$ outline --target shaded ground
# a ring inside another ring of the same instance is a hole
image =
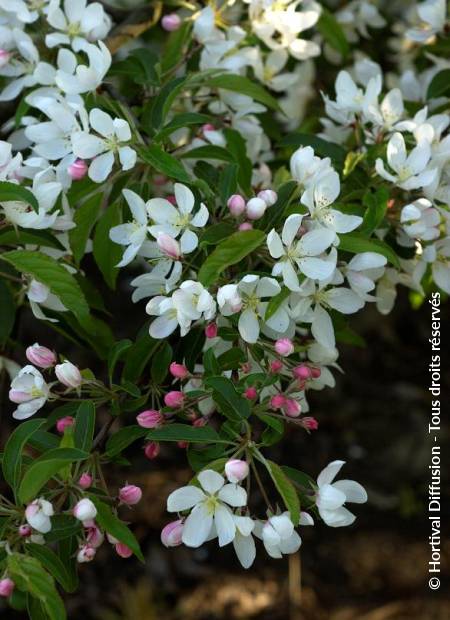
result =
[[[346,459],[345,477],[357,479],[367,487],[370,500],[367,506],[357,508],[358,518],[353,527],[335,530],[322,525],[304,529],[301,555],[282,561],[270,560],[260,549],[254,569],[248,572],[241,570],[230,548],[218,552],[214,543],[200,550],[164,549],[159,542],[159,530],[167,520],[164,506],[167,494],[189,478],[190,472],[180,466],[182,454],[175,448],[165,447],[158,461],[150,462],[144,459],[139,449],[130,455],[134,468],[116,473],[118,483],[125,478],[144,487],[144,501],[130,516],[137,536],[142,541],[147,561],[144,567],[133,560],[115,558],[106,544],[93,563],[82,567],[80,593],[68,598],[69,620],[152,620],[157,618],[192,620],[449,620],[450,600],[444,576],[439,592],[429,593],[427,572],[429,528],[426,509],[430,447],[427,434],[428,414],[429,308],[425,305],[416,312],[409,309],[407,298],[404,294],[393,315],[382,318],[369,307],[354,323],[355,329],[365,337],[369,345],[367,349],[343,348],[341,363],[347,374],[337,377],[337,389],[314,393],[311,398],[312,410],[320,422],[320,431],[310,436],[292,431],[282,445],[283,461],[314,473],[336,457]],[[448,409],[450,324],[448,305],[443,311],[444,342],[448,342],[443,361],[443,420]],[[450,554],[449,538],[442,543],[443,561]],[[1,618],[20,618],[4,611]],[[27,342],[27,325],[21,337]]]

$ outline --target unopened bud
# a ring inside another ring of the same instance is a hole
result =
[[[8,598],[13,593],[15,586],[14,582],[11,579],[6,577],[0,580],[0,597]]]
[[[146,457],[150,460],[153,460],[157,458],[160,452],[160,444],[157,442],[152,441],[152,442],[147,443],[144,448],[144,453]]]
[[[73,164],[69,165],[67,170],[69,175],[72,180],[76,181],[80,180],[85,177],[88,171],[88,165],[84,160],[80,159],[76,159],[76,160]]]
[[[269,189],[265,189],[265,190],[260,191],[257,195],[258,198],[262,199],[265,203],[267,207],[269,207],[275,204],[278,198],[278,197],[277,193],[273,190]]]
[[[85,563],[89,562],[93,560],[96,554],[96,549],[92,546],[87,544],[80,547],[77,554],[77,563]]]
[[[66,428],[74,426],[75,420],[72,416],[65,416],[65,417],[58,419],[56,423],[56,428],[58,433],[63,434]]]
[[[249,472],[249,467],[247,462],[242,460],[236,459],[230,459],[225,465],[225,473],[230,483],[236,484],[236,483],[240,482],[246,478]]]
[[[295,418],[299,416],[301,412],[301,408],[299,403],[295,400],[290,398],[287,398],[285,402],[283,409],[286,416],[290,417]]]
[[[18,532],[21,537],[26,538],[30,537],[32,533],[32,529],[28,524],[24,524],[19,527]]]
[[[187,367],[182,364],[177,363],[173,361],[170,365],[169,370],[173,377],[180,379],[185,379],[189,374]]]
[[[181,256],[181,251],[179,243],[172,237],[166,233],[160,232],[157,236],[157,244],[160,250],[167,256],[174,260],[178,260]]]
[[[183,520],[180,519],[169,523],[165,526],[161,532],[161,541],[164,546],[169,547],[173,547],[178,546],[182,544],[183,524]]]
[[[46,369],[54,366],[57,360],[55,353],[46,347],[42,346],[36,343],[26,349],[26,356],[28,360],[32,364],[39,367]]]
[[[289,338],[281,338],[276,341],[274,347],[276,352],[283,357],[291,355],[294,351],[294,346],[292,342]]]
[[[160,412],[156,410],[147,410],[140,413],[136,418],[138,425],[143,428],[147,428],[151,429],[160,426],[164,422],[164,418]]]
[[[257,197],[250,199],[247,203],[246,207],[247,217],[252,220],[258,220],[262,218],[266,210],[267,206],[266,202],[260,198]]]
[[[312,378],[315,379],[319,378],[321,375],[321,369],[317,367],[310,367],[311,373]]]
[[[183,392],[179,391],[169,391],[164,397],[164,401],[167,407],[176,408],[182,407],[185,397]]]
[[[92,480],[93,481],[92,477],[89,473],[85,472],[80,476],[80,477],[78,481],[78,486],[84,490],[89,488],[92,484]]]
[[[162,28],[170,33],[179,29],[181,25],[181,18],[177,14],[174,13],[163,16],[161,22]]]
[[[126,545],[120,542],[115,545],[115,550],[117,554],[121,557],[126,559],[127,558],[131,557],[133,555],[133,551]]]
[[[216,337],[218,332],[218,328],[216,323],[211,323],[206,326],[205,330],[205,334],[206,338],[211,339]]]
[[[301,424],[305,429],[310,430],[317,430],[319,425],[317,420],[313,417],[305,417],[301,420]]]
[[[275,374],[280,372],[281,371],[283,367],[283,363],[279,360],[273,360],[270,364],[270,371]]]
[[[74,506],[73,511],[73,516],[79,520],[83,522],[95,518],[97,514],[97,510],[95,506],[92,501],[88,498],[83,498]]]
[[[227,200],[227,205],[231,213],[234,217],[238,217],[244,213],[246,205],[244,198],[238,194],[234,194]]]
[[[119,490],[119,498],[120,502],[129,506],[137,504],[141,500],[142,496],[142,491],[139,486],[131,485],[126,485]]]
[[[286,397],[281,394],[276,394],[278,395],[273,396],[270,401],[271,408],[277,410],[283,408],[286,403]]]
[[[187,441],[178,441],[177,444],[178,448],[183,449],[187,449],[189,445],[189,442]]]
[[[243,222],[238,226],[238,230],[241,231],[248,231],[253,229],[253,227],[252,223],[248,222]]]
[[[248,387],[244,392],[244,397],[248,399],[249,400],[255,400],[258,398],[258,394],[256,389],[253,387]]]
[[[67,360],[61,364],[55,365],[55,373],[58,379],[61,383],[67,387],[72,388],[78,388],[81,384],[83,380],[80,372],[78,368],[73,364]]]
[[[296,378],[302,381],[304,381],[308,380],[312,377],[312,373],[310,367],[304,364],[301,364],[293,369],[293,373]]]

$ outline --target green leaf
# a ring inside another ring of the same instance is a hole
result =
[[[33,245],[54,248],[65,252],[65,248],[55,236],[46,230],[30,230],[18,227],[8,226],[0,230],[0,245],[11,245],[15,246],[24,245]]]
[[[75,447],[85,452],[89,452],[91,449],[94,435],[95,425],[95,419],[96,415],[95,406],[92,401],[84,401],[79,405],[75,420],[74,437]]]
[[[289,296],[291,292],[287,287],[283,286],[279,294],[271,298],[266,308],[264,320],[267,321],[274,315],[281,305]]]
[[[251,411],[249,402],[237,393],[231,380],[225,377],[218,376],[216,377],[210,377],[205,380],[205,385],[213,390],[213,399],[219,406],[221,412],[227,417],[234,420],[247,419],[250,415]]]
[[[39,601],[49,620],[66,620],[66,613],[63,602],[56,589],[53,577],[46,572],[39,561],[35,558],[27,555],[17,553],[13,553],[7,557],[7,568],[9,574],[19,589],[27,592],[33,597]]]
[[[330,46],[337,51],[345,58],[348,54],[350,50],[348,41],[341,26],[332,13],[331,13],[323,7],[317,25],[319,31]]]
[[[364,213],[363,221],[359,228],[360,231],[365,233],[370,234],[380,226],[386,214],[389,196],[389,192],[386,187],[381,187],[374,193],[369,190],[365,194],[363,198],[363,204],[367,207]]]
[[[85,253],[86,245],[97,219],[103,197],[103,193],[98,193],[90,198],[83,204],[75,210],[73,219],[76,226],[69,231],[69,242],[76,263],[79,264]]]
[[[251,181],[253,169],[253,166],[251,161],[247,155],[247,146],[242,136],[235,130],[229,128],[225,128],[224,133],[227,143],[226,148],[232,155],[238,165],[237,172],[237,177],[239,184],[244,192],[249,195],[252,193]]]
[[[284,433],[284,424],[282,419],[263,414],[259,414],[258,416],[267,426],[264,430],[261,436],[262,443],[267,446],[272,445],[277,442],[281,440]]]
[[[427,92],[427,99],[431,99],[436,98],[443,96],[448,96],[450,93],[450,69],[444,69],[436,74],[431,81],[428,87]]]
[[[279,144],[282,146],[292,146],[296,148],[303,146],[311,146],[314,150],[316,155],[323,157],[330,157],[339,168],[343,168],[344,163],[347,152],[340,146],[336,144],[327,141],[314,135],[301,133],[296,133],[284,137]]]
[[[4,344],[9,337],[14,326],[16,309],[13,295],[8,284],[4,280],[0,279],[0,318],[1,316],[0,325],[0,344]]]
[[[241,261],[259,247],[264,241],[266,236],[261,230],[250,230],[248,231],[238,231],[219,244],[206,260],[201,267],[198,274],[198,280],[206,287],[211,285],[217,281],[221,273],[228,267]]]
[[[112,513],[111,508],[100,500],[95,496],[91,494],[91,498],[97,509],[96,521],[101,529],[103,529],[115,538],[130,548],[139,560],[144,563],[144,559],[139,544],[134,535],[128,527]]]
[[[154,169],[170,178],[181,182],[182,183],[191,183],[191,178],[181,163],[172,155],[166,152],[159,146],[155,144],[150,145],[139,151],[139,155],[144,162],[150,164]]]
[[[182,77],[178,77],[165,84],[160,90],[152,102],[152,107],[150,117],[151,126],[156,129],[159,129],[164,122],[174,101],[185,85],[188,77],[184,76]]]
[[[2,466],[4,478],[11,488],[16,491],[20,480],[22,461],[22,452],[28,440],[44,423],[44,419],[35,418],[35,419],[24,421],[11,433],[5,447],[3,457]]]
[[[205,86],[212,88],[220,88],[248,96],[257,101],[275,110],[280,110],[277,100],[271,95],[257,82],[246,77],[229,73],[228,73],[208,78],[205,82]]]
[[[146,438],[153,441],[167,441],[171,442],[186,441],[194,443],[225,443],[220,438],[217,432],[210,426],[197,427],[190,425],[176,423],[172,424],[167,424],[161,427],[148,431]]]
[[[34,558],[36,558],[45,568],[67,592],[73,592],[76,587],[70,574],[61,560],[52,549],[43,545],[32,543],[28,543],[26,548]]]
[[[37,199],[32,192],[21,185],[6,181],[0,181],[0,202],[15,201],[24,202],[30,205],[34,211],[38,212],[39,206]]]
[[[271,477],[277,489],[280,494],[287,509],[290,513],[291,520],[296,527],[298,525],[300,518],[300,504],[297,492],[292,483],[283,471],[280,466],[270,460],[266,460],[265,463]]]
[[[166,137],[169,136],[178,129],[196,125],[200,125],[211,122],[211,116],[205,114],[193,113],[188,112],[188,113],[177,114],[155,135],[154,140],[161,140]]]
[[[36,280],[48,286],[51,292],[59,298],[63,305],[80,319],[86,318],[89,314],[89,307],[80,287],[74,277],[60,264],[55,259],[50,256],[37,252],[25,250],[16,250],[7,252],[1,255],[1,258],[13,265],[16,269],[22,273],[33,276]]]
[[[400,268],[399,258],[391,247],[384,242],[377,239],[369,239],[357,233],[351,233],[349,234],[344,234],[339,236],[340,242],[338,246],[340,250],[347,251],[356,254],[364,252],[373,252],[378,253],[386,257],[389,262],[396,267]]]
[[[124,339],[115,343],[109,354],[108,359],[108,374],[110,383],[112,382],[114,370],[116,365],[126,351],[133,345],[132,341],[128,339]]]
[[[52,527],[51,531],[44,535],[47,542],[57,542],[79,534],[82,528],[81,522],[71,515],[63,514],[56,514],[51,519]]]
[[[162,342],[162,343],[152,360],[151,369],[151,377],[154,384],[158,385],[162,384],[164,380],[167,375],[169,364],[171,363],[172,359],[173,352],[171,347],[168,342]]]
[[[185,152],[181,157],[184,159],[195,159],[208,160],[212,159],[227,162],[234,163],[234,157],[228,150],[223,147],[218,146],[214,145],[205,145],[190,150]]]
[[[199,245],[202,246],[212,245],[216,245],[222,240],[227,238],[236,231],[236,225],[228,222],[221,222],[217,224],[214,224],[206,229],[200,239]]]
[[[209,348],[203,355],[203,363],[205,374],[211,376],[220,375],[221,371],[221,368],[215,356],[213,348]]]
[[[93,242],[93,253],[95,261],[101,272],[105,281],[110,288],[114,290],[117,277],[119,270],[116,266],[122,257],[123,247],[111,241],[109,237],[109,232],[112,227],[119,225],[122,221],[122,214],[120,204],[121,203],[117,202],[106,209],[96,226]]]
[[[67,465],[74,462],[85,460],[90,454],[77,449],[67,448],[56,448],[46,452],[33,462],[31,466],[27,469],[20,485],[18,495],[20,501],[24,504],[26,504],[37,496],[40,490],[46,483],[51,478]]]
[[[172,32],[166,39],[166,43],[161,60],[161,69],[164,74],[175,68],[177,64],[181,61],[183,57],[190,40],[189,36],[192,25],[192,21],[185,20],[177,31]]]
[[[106,444],[106,456],[113,457],[119,454],[130,445],[137,440],[146,436],[148,430],[139,426],[132,425],[123,428],[111,435]]]
[[[160,344],[160,340],[155,340],[145,333],[145,335],[137,339],[135,343],[128,349],[124,368],[122,374],[122,380],[134,383],[139,380],[148,362]]]
[[[235,347],[233,347],[219,356],[218,361],[221,371],[230,370],[235,370],[239,369],[241,365],[247,361],[247,357],[242,349]]]
[[[239,168],[237,164],[230,164],[225,166],[220,174],[219,185],[218,189],[221,202],[225,205],[227,201],[230,196],[236,193],[237,187],[237,179]]]

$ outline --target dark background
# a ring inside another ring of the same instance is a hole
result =
[[[430,310],[427,301],[418,310],[412,310],[405,290],[401,290],[394,312],[383,318],[371,305],[352,320],[352,327],[368,341],[366,349],[340,345],[342,374],[336,372],[337,388],[310,393],[311,414],[318,418],[321,428],[311,435],[297,429],[290,429],[284,441],[271,452],[274,459],[317,475],[328,462],[339,458],[348,461],[340,476],[358,480],[368,489],[369,503],[354,508],[358,517],[353,527],[332,529],[319,522],[314,528],[302,528],[303,545],[299,554],[278,561],[270,559],[259,544],[256,563],[248,572],[240,568],[231,546],[220,550],[213,541],[197,551],[182,547],[166,550],[159,541],[160,528],[171,518],[164,510],[167,494],[190,479],[191,472],[181,449],[163,445],[159,459],[146,461],[139,443],[126,452],[133,467],[110,471],[112,488],[121,486],[125,480],[144,487],[144,500],[130,512],[124,511],[142,545],[146,559],[145,567],[134,558],[120,560],[108,543],[103,544],[93,563],[80,566],[80,592],[66,597],[70,620],[179,620],[227,620],[232,619],[277,620],[449,620],[450,600],[444,573],[440,590],[432,593],[428,588],[427,564],[429,559],[428,537],[431,532],[427,512],[428,467],[431,455],[427,429],[430,404],[428,381]],[[20,319],[17,340],[28,345],[35,341],[52,346],[75,362],[96,369],[89,352],[76,349],[43,322],[36,323],[25,309]],[[448,344],[450,340],[449,303],[442,306],[443,353],[442,366],[442,489],[445,496],[442,521],[448,520],[448,480],[445,467],[445,454],[449,448],[444,430],[450,392]],[[142,304],[111,311],[117,322],[115,333],[119,338],[143,322],[144,312]],[[10,417],[11,406],[6,400],[8,381],[3,390],[2,446],[14,424]],[[443,570],[450,542],[444,525],[442,544]],[[0,608],[1,618],[23,618],[23,614]],[[122,290],[119,302],[129,298],[129,290]],[[25,363],[19,352],[16,356],[19,363]]]

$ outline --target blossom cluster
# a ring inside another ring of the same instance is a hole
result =
[[[6,109],[0,143],[0,298],[5,317],[0,330],[0,371],[9,374],[13,419],[20,421],[4,447],[3,470],[12,494],[0,500],[0,517],[6,518],[0,541],[0,596],[12,597],[14,588],[26,589],[18,564],[46,577],[49,592],[28,591],[46,613],[66,617],[53,577],[35,545],[47,545],[49,554],[64,532],[71,552],[60,560],[68,565],[91,561],[106,537],[120,557],[143,557],[133,531],[122,521],[120,507],[138,504],[142,489],[127,484],[116,494],[109,490],[108,468],[129,463],[122,453],[142,441],[146,465],[157,466],[160,451],[175,444],[194,470],[193,479],[167,497],[167,510],[177,516],[161,532],[162,545],[196,547],[217,539],[220,547],[232,544],[243,567],[249,568],[256,558],[256,537],[272,559],[298,551],[302,540],[296,529],[321,521],[333,527],[350,526],[356,518],[346,504],[367,502],[366,490],[354,480],[334,480],[345,462],[335,459],[313,480],[295,455],[286,455],[287,464],[270,461],[271,448],[290,427],[312,441],[311,432],[326,428],[326,419],[312,415],[309,391],[335,387],[340,343],[362,344],[349,321],[370,303],[383,315],[393,310],[399,285],[408,288],[416,305],[431,291],[450,296],[450,170],[448,24],[445,0],[394,3],[353,0],[341,3],[306,0],[241,0],[211,4],[172,2],[146,17],[125,4],[126,22],[115,24],[102,3],[83,0],[8,0],[0,3],[0,100]],[[75,364],[45,345],[16,342],[22,319],[38,334],[40,325],[58,333],[80,363]],[[29,364],[19,367],[24,351]]]

